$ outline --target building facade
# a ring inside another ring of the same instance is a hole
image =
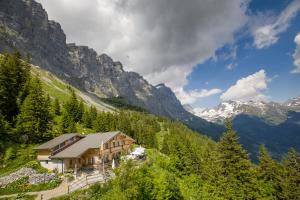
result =
[[[42,166],[50,170],[56,170],[61,173],[68,171],[74,171],[75,175],[82,168],[96,169],[100,170],[103,165],[110,165],[113,159],[118,159],[122,154],[126,154],[129,152],[131,145],[135,142],[134,139],[119,131],[115,131],[116,132],[97,133],[85,135],[75,134],[64,134],[53,139],[35,148],[37,151],[37,158],[40,162]]]

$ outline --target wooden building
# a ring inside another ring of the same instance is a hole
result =
[[[113,159],[118,159],[122,153],[127,154],[129,150],[131,145],[135,142],[134,139],[119,131],[114,132],[98,133],[83,135],[73,133],[69,134],[64,134],[53,139],[35,148],[37,151],[37,158],[40,162],[42,166],[50,170],[56,169],[63,174],[67,170],[73,170],[76,175],[77,171],[82,168],[87,168],[100,169],[103,164],[107,164],[111,163]]]

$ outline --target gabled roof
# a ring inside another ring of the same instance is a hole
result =
[[[35,150],[46,149],[50,149],[54,147],[71,138],[75,136],[78,136],[83,137],[85,136],[75,133],[70,133],[68,134],[63,134],[57,137],[56,137],[49,141],[39,146],[34,148]]]
[[[119,131],[115,131],[113,132],[100,133],[90,134],[86,135],[85,138],[82,139],[78,141],[69,147],[58,153],[50,157],[53,158],[75,158],[79,157],[85,152],[89,149],[93,149],[98,148],[101,146],[103,140],[103,145],[114,137],[119,134],[123,134],[123,133]]]

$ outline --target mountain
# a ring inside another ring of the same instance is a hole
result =
[[[137,73],[124,71],[122,64],[111,59],[108,55],[104,54],[99,55],[92,49],[86,46],[78,46],[74,43],[66,44],[66,36],[58,23],[48,19],[48,15],[40,4],[32,0],[16,0],[12,1],[6,0],[0,2],[0,52],[10,52],[17,50],[24,56],[29,55],[32,63],[50,72],[89,95],[104,98],[121,97],[125,99],[128,104],[140,107],[154,114],[167,117],[184,122],[189,125],[192,129],[203,132],[218,131],[214,134],[221,133],[221,127],[200,118],[186,111],[171,89],[162,84],[155,87],[147,82],[142,76]]]
[[[211,122],[222,124],[224,123],[225,119],[231,119],[235,130],[236,130],[240,137],[240,141],[251,154],[251,158],[255,160],[258,153],[259,145],[264,144],[270,151],[274,157],[279,159],[285,151],[286,152],[290,147],[293,147],[299,151],[300,149],[300,97],[296,97],[283,103],[267,102],[257,102],[251,101],[247,102],[235,101],[231,101],[223,102],[214,108],[204,110],[195,114]]]
[[[271,153],[274,158],[280,159],[283,154],[288,151],[288,149],[292,147],[299,151],[300,151],[300,113],[298,112],[289,111],[287,114],[287,120],[277,125],[267,123],[259,117],[249,115],[241,114],[236,116],[233,120],[233,126],[239,135],[240,141],[249,152],[252,160],[256,160],[257,158],[259,146],[260,144],[264,144],[268,149]]]
[[[195,112],[194,108],[189,104],[184,104],[183,106],[185,110],[193,114],[196,114],[198,112]]]
[[[265,142],[263,134],[267,135],[270,141],[276,138],[274,145],[270,147],[270,152],[280,156],[283,152],[281,146],[276,147],[276,143],[288,147],[295,147],[294,140],[289,143],[281,144],[280,137],[291,138],[297,137],[289,130],[298,130],[297,115],[289,115],[289,109],[297,111],[299,103],[299,98],[294,99],[287,103],[287,105],[283,104],[259,102],[260,103],[250,102],[245,103],[239,102],[225,102],[212,110],[207,110],[200,113],[199,117],[192,113],[189,106],[182,106],[180,102],[170,88],[162,84],[154,86],[149,83],[140,75],[134,72],[128,72],[123,69],[122,63],[115,61],[106,54],[99,54],[92,49],[86,46],[79,46],[73,43],[67,44],[65,35],[60,25],[56,22],[49,20],[46,12],[39,3],[32,0],[0,0],[0,53],[9,52],[17,50],[24,56],[29,55],[33,64],[46,71],[48,71],[60,80],[69,84],[77,89],[82,98],[97,106],[100,110],[114,110],[111,106],[107,105],[103,99],[112,99],[116,98],[124,99],[127,104],[142,108],[156,115],[167,117],[177,121],[181,121],[193,130],[207,135],[216,140],[218,140],[224,129],[221,122],[228,117],[232,118],[245,113],[248,118],[242,117],[238,122],[234,121],[234,126],[238,131],[241,141],[254,156],[257,151],[257,146]],[[260,119],[260,124],[263,129],[257,129],[252,125]],[[273,130],[275,126],[282,129],[280,133]],[[284,128],[289,128],[287,135],[285,135]],[[281,134],[279,138],[272,134],[274,133]]]
[[[247,102],[235,101],[228,101],[220,103],[219,105],[215,107],[210,109],[206,109],[195,114],[209,121],[221,124],[223,123],[225,119],[229,118],[233,118],[238,115],[242,114],[254,116],[258,117],[262,119],[268,123],[277,125],[283,122],[287,119],[287,115],[289,111],[300,111],[300,96],[290,100],[282,104],[274,102],[262,102],[264,101],[257,102],[251,101]]]
[[[300,96],[298,97],[296,97],[291,99],[287,101],[282,105],[286,106],[289,110],[291,110],[295,111],[300,112]]]

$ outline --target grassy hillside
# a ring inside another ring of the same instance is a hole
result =
[[[104,102],[105,99],[103,98],[98,97],[97,95],[81,91],[68,84],[54,75],[49,72],[42,69],[36,66],[32,66],[31,71],[33,75],[39,77],[42,82],[45,92],[50,95],[50,97],[54,98],[58,98],[61,102],[65,102],[71,95],[70,88],[75,91],[79,98],[83,100],[85,104],[89,106],[91,105],[95,106],[99,111],[113,112],[117,109],[111,105]]]

